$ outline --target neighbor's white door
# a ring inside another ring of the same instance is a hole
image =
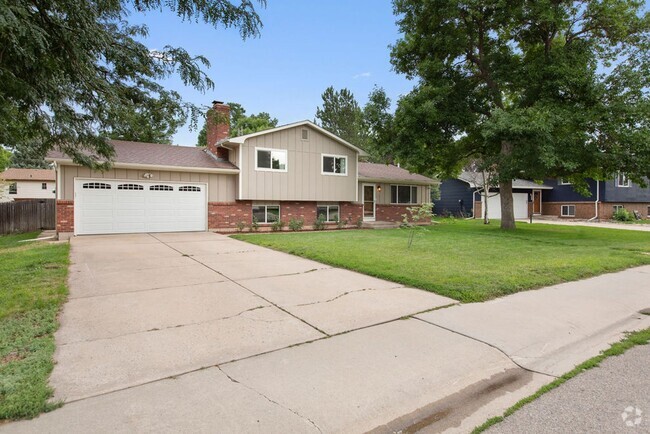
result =
[[[514,213],[516,219],[524,219],[528,218],[528,193],[513,193]],[[501,219],[501,199],[499,194],[488,197],[488,218],[493,219]],[[485,206],[483,206],[483,217],[485,213]]]
[[[147,233],[152,232],[207,231],[207,184],[152,181],[91,179],[75,179],[74,218],[75,234]]]

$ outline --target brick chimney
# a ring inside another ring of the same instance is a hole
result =
[[[228,150],[222,147],[218,147],[216,143],[230,136],[230,107],[226,104],[220,101],[213,101],[213,105],[212,110],[209,110],[206,121],[207,123],[207,149],[214,155],[225,160],[228,160]]]

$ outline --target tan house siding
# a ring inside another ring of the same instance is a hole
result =
[[[357,152],[335,141],[312,128],[301,126],[247,139],[241,146],[241,200],[319,201],[355,201],[357,184]],[[258,171],[255,167],[255,148],[287,149],[287,172]],[[322,154],[347,156],[347,176],[322,175]],[[309,129],[309,140],[302,140],[300,131],[304,128]]]
[[[359,201],[362,201],[363,195],[363,184],[375,184],[376,204],[379,205],[387,205],[391,204],[391,185],[414,185],[416,184],[402,183],[394,183],[375,182],[359,180]],[[423,185],[416,185],[418,189],[417,194],[418,204],[431,202],[430,196],[432,187]],[[377,186],[381,186],[381,191],[377,191]],[[400,205],[406,205],[405,203]]]
[[[208,202],[231,202],[235,201],[237,192],[237,175],[217,174],[184,172],[168,171],[143,170],[125,169],[112,169],[105,172],[93,171],[85,167],[64,165],[60,167],[61,174],[60,199],[65,200],[74,200],[74,178],[94,178],[136,180],[144,180],[143,173],[150,173],[154,176],[146,181],[154,181],[156,180],[172,182],[200,182],[207,183],[208,187]]]

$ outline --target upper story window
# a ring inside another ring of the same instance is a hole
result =
[[[564,178],[559,178],[558,181],[558,185],[571,185],[571,182]]]
[[[391,203],[396,204],[417,204],[417,186],[401,185],[391,185]]]
[[[47,183],[42,183],[42,190],[46,190],[47,188]]]
[[[617,175],[616,184],[617,187],[628,187],[630,186],[630,182],[626,174],[621,172],[620,171]]]
[[[287,172],[287,151],[283,150],[260,148],[256,148],[256,170],[276,171]]]
[[[332,155],[322,154],[322,174],[329,175],[334,175],[347,176],[347,156]]]
[[[11,183],[9,186],[9,194],[17,194],[17,183]]]

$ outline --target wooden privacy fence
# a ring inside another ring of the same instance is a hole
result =
[[[0,203],[0,234],[5,234],[17,232],[24,232],[48,229],[55,229],[56,219],[56,208],[55,199],[37,199],[33,200],[28,200]]]

